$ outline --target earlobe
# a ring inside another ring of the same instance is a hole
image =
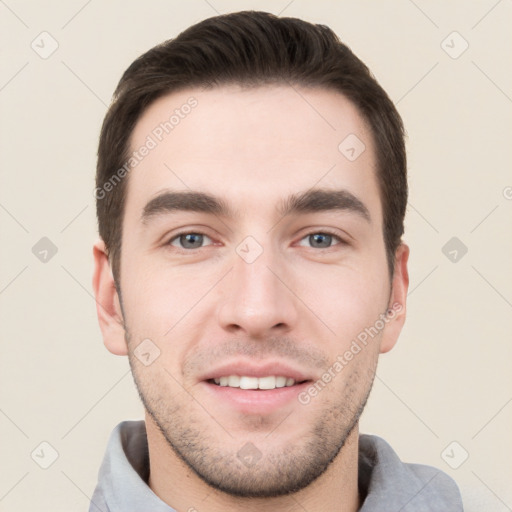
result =
[[[98,240],[93,246],[94,266],[94,272],[92,282],[95,295],[97,315],[105,346],[111,352],[116,355],[127,355],[127,345],[125,339],[125,330],[120,302],[106,251],[105,245],[102,240]]]
[[[392,349],[397,341],[404,324],[406,316],[406,302],[409,283],[408,267],[407,266],[410,249],[405,243],[401,243],[397,249],[395,255],[395,263],[390,300],[388,306],[388,316],[389,320],[385,327],[380,347],[380,353],[385,353]]]

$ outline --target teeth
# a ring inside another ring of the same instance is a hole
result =
[[[287,381],[286,377],[278,376],[280,377],[276,377],[276,387],[278,388],[287,386],[286,385],[286,381]]]
[[[282,376],[267,376],[259,378],[255,377],[231,375],[213,379],[215,383],[221,386],[224,386],[243,389],[257,389],[268,390],[278,388],[294,386],[295,382],[294,378],[289,378]]]
[[[229,376],[228,379],[228,386],[231,387],[239,387],[240,385],[240,377],[238,376]]]
[[[241,376],[240,379],[239,387],[242,389],[258,389],[258,383],[259,379],[257,377],[253,377]]]
[[[258,381],[259,379],[258,385],[259,389],[274,389],[276,386],[276,377],[272,376],[268,376],[268,377],[259,378]]]

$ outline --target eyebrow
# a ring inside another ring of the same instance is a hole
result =
[[[301,214],[328,211],[345,211],[356,214],[371,224],[371,217],[368,209],[361,200],[347,190],[317,189],[311,189],[302,193],[291,195],[278,203],[277,212],[282,217],[294,214]],[[146,224],[153,217],[180,211],[201,212],[227,218],[235,218],[237,212],[230,208],[227,202],[223,199],[207,193],[196,191],[164,191],[146,204],[141,217],[142,223]]]

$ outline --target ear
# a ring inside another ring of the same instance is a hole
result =
[[[103,240],[99,240],[93,245],[94,267],[94,271],[92,283],[95,295],[97,314],[100,327],[105,345],[109,351],[116,355],[128,355],[127,347],[125,339],[125,331],[123,321],[123,317],[119,298]]]
[[[397,341],[405,321],[406,315],[406,302],[409,283],[409,278],[407,265],[410,250],[406,244],[401,243],[397,249],[395,255],[395,263],[390,298],[388,306],[388,321],[383,332],[380,348],[380,353],[385,353],[392,349]]]

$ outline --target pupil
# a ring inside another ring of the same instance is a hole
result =
[[[319,233],[320,234],[316,234],[312,235],[313,238],[315,243],[319,242],[320,244],[324,243],[324,247],[329,245],[330,240],[332,235]]]
[[[202,239],[202,235],[192,233],[182,236],[182,242],[185,241],[184,245],[187,247],[190,247],[189,243],[194,247],[192,248],[200,247],[201,245]]]

